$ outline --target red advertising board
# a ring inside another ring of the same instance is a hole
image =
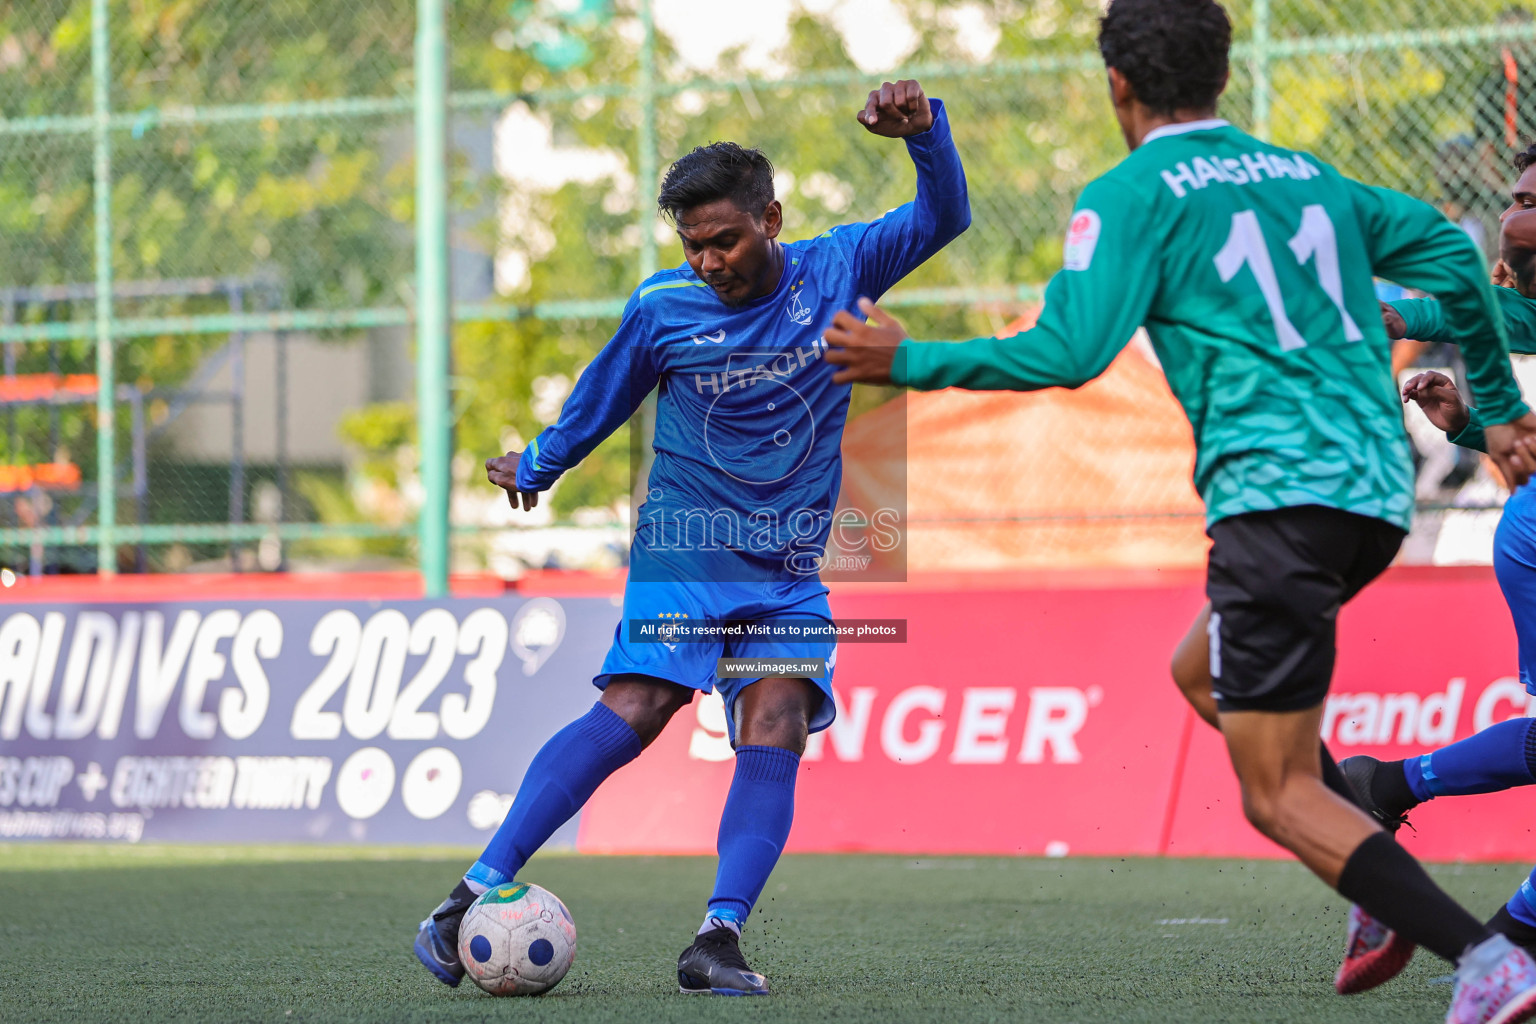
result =
[[[1490,569],[1394,570],[1343,611],[1340,628],[1340,655],[1321,731],[1336,759],[1359,753],[1394,760],[1430,751],[1527,711],[1526,695],[1518,680],[1515,636],[1508,611]],[[1398,838],[1417,855],[1430,860],[1526,860],[1536,858],[1536,843],[1531,830],[1531,792],[1519,791],[1436,800],[1413,812],[1414,830],[1401,830]],[[1269,856],[1283,853],[1252,830],[1242,818],[1238,794],[1219,736],[1201,724],[1192,738],[1166,852],[1171,855]]]
[[[1193,718],[1168,679],[1168,655],[1204,600],[1198,575],[1171,574],[935,580],[889,588],[845,588],[833,595],[838,618],[906,618],[906,644],[842,644],[836,661],[839,723],[811,742],[802,770],[790,850],[869,850],[907,853],[1281,855],[1245,822],[1220,736]],[[1514,630],[1490,570],[1392,570],[1345,611],[1335,686],[1324,719],[1324,735],[1338,758],[1357,753],[1396,758],[1424,752],[1526,711],[1526,698],[1516,678]],[[582,817],[578,847],[593,852],[711,852],[732,768],[720,704],[712,699],[681,715],[646,754],[602,786]],[[1517,792],[1437,801],[1419,811],[1403,842],[1430,859],[1528,859],[1535,852],[1523,793]]]
[[[329,841],[478,841],[496,826],[534,749],[593,699],[589,683],[613,629],[622,577],[549,574],[506,589],[498,580],[459,579],[454,602],[416,602],[414,576],[214,577],[19,580],[1,592],[0,709],[0,831],[12,836],[238,840],[257,835]],[[906,620],[904,643],[841,643],[836,661],[837,724],[812,739],[801,773],[791,850],[918,853],[1278,856],[1281,852],[1246,825],[1220,736],[1193,718],[1168,678],[1168,655],[1204,601],[1198,572],[1075,573],[919,575],[906,584],[839,586],[832,599],[839,620]],[[1321,728],[1335,756],[1410,757],[1528,711],[1510,618],[1490,569],[1394,569],[1343,612],[1338,669]],[[573,826],[577,848],[594,852],[711,852],[733,767],[721,703],[696,700],[642,757],[606,782]],[[1525,791],[1437,800],[1417,811],[1403,843],[1428,859],[1536,859]],[[419,631],[426,646],[366,659],[332,635],[338,623],[395,649]],[[275,801],[244,799],[243,777],[277,783]],[[472,695],[481,700],[475,730],[463,725]],[[112,832],[113,820],[143,826]]]

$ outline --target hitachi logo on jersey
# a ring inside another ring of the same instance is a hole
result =
[[[695,390],[702,394],[707,390],[711,393],[718,394],[735,389],[748,387],[760,380],[771,380],[790,375],[793,371],[821,358],[827,343],[823,339],[812,340],[809,351],[797,346],[792,353],[783,353],[766,362],[738,370],[727,369],[721,373],[694,374]]]
[[[1288,178],[1296,180],[1306,180],[1320,175],[1321,171],[1299,154],[1288,156],[1261,153],[1243,154],[1240,158],[1196,157],[1187,164],[1181,161],[1171,170],[1163,170],[1160,175],[1177,198],[1183,198],[1189,190],[1200,190],[1212,182],[1242,185],[1257,183],[1267,178],[1272,179]]]

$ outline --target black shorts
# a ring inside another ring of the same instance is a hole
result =
[[[1399,527],[1378,519],[1321,506],[1309,505],[1232,516],[1219,521],[1209,529],[1213,543],[1208,562],[1207,595],[1211,603],[1210,653],[1214,695],[1219,710],[1285,712],[1314,707],[1326,699],[1335,662],[1336,619],[1340,608],[1390,565],[1406,535]]]

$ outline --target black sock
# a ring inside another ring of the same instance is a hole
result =
[[[1513,943],[1528,950],[1536,950],[1536,928],[1514,917],[1505,906],[1500,907],[1486,925],[1489,929],[1505,936]]]
[[[1360,802],[1353,788],[1344,775],[1326,745],[1320,741],[1321,775],[1324,784],[1333,792],[1358,807]]]
[[[1371,835],[1350,855],[1338,880],[1337,891],[1393,930],[1454,964],[1465,950],[1494,934],[1434,883],[1419,863],[1384,831]]]
[[[1408,784],[1404,768],[1404,761],[1381,762],[1371,779],[1371,797],[1389,817],[1401,816],[1421,803]]]

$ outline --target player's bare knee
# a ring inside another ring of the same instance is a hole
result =
[[[1294,849],[1294,839],[1303,824],[1283,794],[1268,793],[1252,797],[1245,793],[1243,804],[1246,818],[1263,835],[1287,849]]]
[[[658,679],[636,676],[613,680],[604,691],[601,701],[629,724],[644,745],[649,746],[677,712],[691,703],[694,693],[691,689]]]
[[[1244,816],[1255,828],[1271,838],[1275,838],[1276,833],[1283,825],[1286,813],[1286,780],[1284,774],[1263,771],[1239,776]]]
[[[739,735],[740,745],[774,747],[791,751],[798,755],[803,753],[808,737],[808,722],[804,714],[786,714],[764,719],[759,719],[751,726],[744,726]]]
[[[1318,778],[1299,771],[1292,771],[1261,786],[1243,786],[1243,803],[1245,815],[1251,824],[1265,835],[1283,846],[1291,847],[1290,838],[1305,827],[1305,817],[1311,812],[1307,790],[1320,784]]]
[[[803,752],[808,737],[810,717],[815,705],[815,687],[806,680],[779,679],[762,681],[748,688],[738,703],[737,710],[740,717],[737,728],[738,742],[743,745],[778,747],[799,754]]]
[[[803,703],[791,699],[779,698],[759,702],[744,714],[738,730],[739,742],[744,745],[776,747],[793,751],[797,754],[803,753],[809,730],[809,715]]]
[[[1245,817],[1251,825],[1265,835],[1273,837],[1273,830],[1278,820],[1277,804],[1272,793],[1245,785],[1242,790],[1242,806]]]

